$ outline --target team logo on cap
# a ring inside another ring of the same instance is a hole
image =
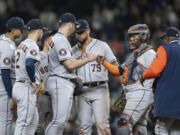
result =
[[[10,58],[6,57],[5,59],[4,57],[3,63],[6,65],[10,65]]]
[[[30,53],[34,56],[38,55],[37,54],[37,51],[35,50],[31,50]]]
[[[65,49],[61,49],[60,51],[59,49],[59,53],[61,56],[65,56],[67,53]]]
[[[76,28],[80,28],[80,25],[76,25]]]

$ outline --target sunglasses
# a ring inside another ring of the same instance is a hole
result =
[[[76,32],[76,34],[80,35],[84,33],[86,31],[79,31],[81,32]]]

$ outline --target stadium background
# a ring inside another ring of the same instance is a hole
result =
[[[174,26],[179,28],[180,20],[180,0],[70,0],[7,0],[0,0],[0,33],[4,33],[6,31],[5,26],[8,18],[12,16],[17,16],[21,17],[25,20],[25,24],[29,20],[33,18],[40,18],[46,27],[51,28],[55,28],[59,16],[66,12],[70,12],[74,14],[78,18],[76,19],[83,18],[89,21],[91,28],[93,37],[103,40],[109,43],[110,46],[113,50],[119,61],[122,62],[128,52],[125,40],[127,31],[130,25],[138,23],[146,23],[150,27],[151,33],[150,44],[154,46],[155,50],[161,43],[160,38],[162,32],[166,27],[170,26]],[[111,105],[118,98],[121,87],[120,83],[118,78],[110,76],[110,80],[109,84],[111,96]],[[73,107],[71,116],[69,121],[66,127],[64,135],[77,135],[77,118],[76,111]],[[117,135],[116,132],[115,123],[118,117],[118,113],[111,108],[111,123],[112,135]],[[149,130],[149,135],[153,135],[153,124],[149,120],[148,132]],[[95,127],[93,126],[92,135],[97,135]]]

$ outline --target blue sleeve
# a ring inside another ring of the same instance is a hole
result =
[[[29,58],[28,59],[27,58],[25,62],[26,66],[26,70],[29,77],[31,81],[31,82],[35,82],[35,66],[36,60]]]
[[[119,68],[120,75],[123,75],[124,74],[124,70],[121,66],[117,67]]]
[[[12,83],[10,75],[10,69],[1,69],[2,80],[4,84],[6,90],[9,97],[12,98]]]

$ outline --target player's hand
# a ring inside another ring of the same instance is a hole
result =
[[[37,84],[35,83],[31,83],[31,84],[33,88],[33,93],[37,93],[36,94],[38,93]]]
[[[12,110],[16,110],[17,109],[17,105],[14,99],[11,98],[10,101],[10,109]]]
[[[96,58],[98,56],[92,53],[88,53],[86,56],[87,60],[90,62],[95,60]]]
[[[100,55],[98,55],[96,59],[97,63],[102,64],[104,63],[104,57]]]

